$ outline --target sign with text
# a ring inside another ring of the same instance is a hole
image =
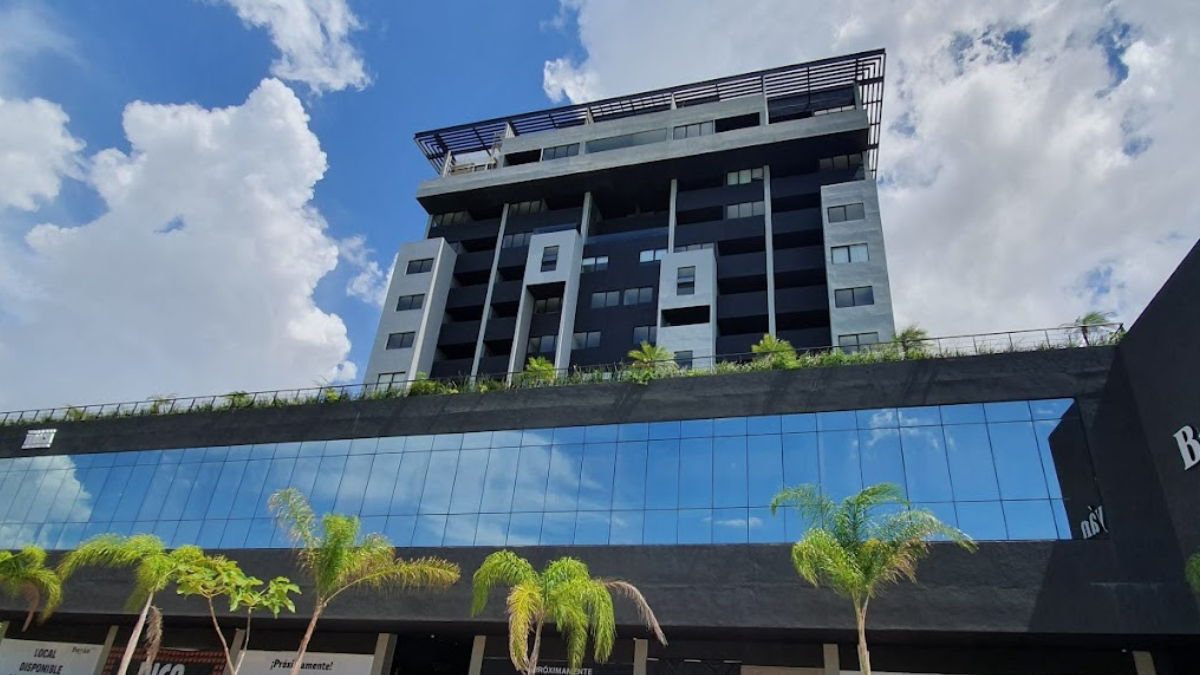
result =
[[[301,667],[301,673],[318,673],[322,675],[370,675],[374,659],[373,654],[355,654],[310,652],[305,654]],[[281,652],[247,650],[239,669],[239,675],[287,675],[292,667],[295,655],[294,651]]]
[[[633,675],[633,663],[586,663],[578,669],[570,669],[567,662],[563,661],[539,659],[536,671],[537,675]],[[514,672],[512,663],[508,658],[488,657],[483,660],[481,675],[510,675]]]
[[[1183,460],[1185,470],[1190,469],[1200,463],[1200,439],[1198,439],[1196,429],[1189,425],[1185,425],[1174,434],[1173,437],[1177,445]]]
[[[139,675],[223,675],[225,671],[225,657],[223,651],[198,651],[164,648],[159,651],[153,664],[145,664],[145,649],[137,649],[134,653],[130,672]],[[105,664],[104,675],[112,675],[117,672],[123,652],[122,648],[114,648],[110,652]]]
[[[0,644],[0,675],[93,675],[98,664],[103,647],[99,645],[35,641],[15,639],[4,639]]]

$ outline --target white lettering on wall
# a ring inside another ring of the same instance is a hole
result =
[[[1197,439],[1197,434],[1196,429],[1189,425],[1185,425],[1173,435],[1173,436],[1178,445],[1184,464],[1184,469],[1188,470],[1200,463],[1200,440]]]
[[[1102,532],[1108,533],[1108,530],[1104,519],[1103,506],[1089,507],[1089,516],[1080,523],[1081,531],[1084,539],[1090,539]]]

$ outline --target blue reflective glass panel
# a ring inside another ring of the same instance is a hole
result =
[[[98,533],[153,533],[174,546],[193,542],[214,548],[284,547],[292,545],[267,512],[267,499],[277,491],[292,486],[308,496],[316,512],[338,511],[362,517],[364,529],[383,532],[399,546],[613,545],[795,541],[809,527],[793,509],[772,517],[767,506],[781,487],[817,483],[828,496],[838,500],[866,486],[892,481],[915,503],[982,540],[1070,538],[1051,444],[1086,443],[1073,401],[1058,399],[605,425],[261,444],[0,459],[0,547],[36,543],[48,548],[69,548]]]

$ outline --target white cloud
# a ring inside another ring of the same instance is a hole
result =
[[[36,209],[40,201],[51,200],[58,195],[64,176],[75,177],[80,176],[80,159],[78,153],[84,148],[84,143],[70,134],[66,127],[69,118],[60,106],[40,98],[25,100],[6,100],[0,97],[0,210],[9,207],[31,211]]]
[[[20,66],[27,58],[44,53],[54,53],[75,59],[73,42],[57,28],[53,15],[38,2],[17,0],[0,7],[0,91],[12,95],[15,88],[26,78]]]
[[[372,259],[375,250],[366,247],[366,238],[362,235],[356,235],[339,242],[339,254],[356,272],[347,285],[347,295],[377,307],[382,307],[390,284],[395,264],[395,257],[385,274],[378,262]]]
[[[889,49],[879,184],[898,322],[917,321],[938,335],[1058,325],[1092,308],[1115,311],[1124,321],[1133,320],[1197,238],[1200,215],[1200,166],[1187,158],[1200,139],[1193,117],[1200,98],[1191,73],[1200,65],[1200,26],[1191,2],[1065,4],[1043,0],[1000,3],[967,2],[881,3],[865,0],[831,3],[760,0],[700,5],[682,0],[646,3],[629,0],[571,0],[563,9],[576,11],[584,60],[557,59],[546,62],[544,88],[551,99],[587,100],[880,47]]]
[[[326,171],[326,159],[300,102],[286,84],[265,79],[240,106],[211,110],[192,105],[129,104],[123,120],[131,151],[108,149],[95,155],[88,178],[108,206],[105,214],[81,227],[36,226],[20,241],[0,242],[0,263],[8,272],[0,281],[0,409],[143,398],[156,393],[206,393],[304,385],[319,380],[339,381],[354,378],[355,368],[346,359],[350,346],[342,319],[315,306],[313,292],[319,280],[337,265],[339,247],[325,232],[325,221],[311,204],[314,186]]]
[[[271,73],[281,79],[304,82],[316,93],[354,88],[360,90],[371,84],[362,57],[349,40],[350,33],[361,28],[361,23],[349,7],[346,0],[226,0],[246,24],[267,28],[275,45],[281,52],[281,57],[272,64]]]

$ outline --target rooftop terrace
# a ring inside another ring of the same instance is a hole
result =
[[[876,170],[882,105],[885,64],[885,50],[874,50],[820,60],[586,103],[543,110],[418,133],[414,138],[424,155],[439,173],[443,173],[448,158],[475,153],[488,153],[505,138],[602,122],[690,106],[755,96],[765,96],[767,100],[818,97],[823,92],[857,86],[861,106],[867,111],[869,122],[867,164],[873,174]]]

